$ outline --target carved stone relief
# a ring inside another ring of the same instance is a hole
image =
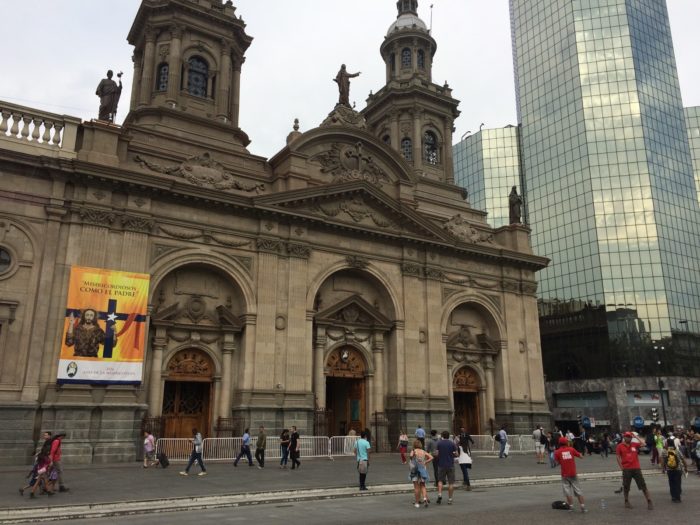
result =
[[[364,153],[362,142],[358,142],[354,145],[334,143],[330,149],[310,157],[311,161],[320,163],[322,173],[330,173],[336,182],[363,180],[380,187],[384,184],[388,184],[391,180],[384,170],[374,162],[373,156]]]
[[[463,218],[461,214],[457,214],[443,224],[443,228],[461,240],[473,243],[494,243],[494,239],[492,233],[482,232],[473,227],[468,221]]]

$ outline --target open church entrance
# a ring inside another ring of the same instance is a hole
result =
[[[358,433],[366,427],[367,423],[366,408],[367,404],[366,393],[365,363],[361,353],[352,347],[346,346],[332,351],[326,362],[327,375],[326,380],[326,406],[329,411],[329,435],[345,435],[352,429]]]
[[[454,417],[454,431],[457,435],[462,426],[469,432],[473,434],[480,434],[479,389],[480,384],[478,376],[472,369],[464,367],[458,370],[455,375],[453,381]]]
[[[171,360],[168,366],[168,376],[165,382],[163,396],[162,415],[164,423],[163,432],[163,437],[177,438],[182,437],[191,437],[193,428],[196,428],[206,436],[210,427],[212,388],[211,384],[213,372],[213,366],[210,359],[203,352],[196,350],[186,350],[177,353]]]

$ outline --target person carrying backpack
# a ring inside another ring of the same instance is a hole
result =
[[[673,439],[668,439],[663,454],[662,470],[668,475],[669,487],[673,503],[681,503],[682,483],[683,473],[687,473],[687,465],[683,456],[676,448]]]
[[[538,425],[536,429],[533,432],[532,436],[535,443],[535,448],[537,463],[540,464],[544,464],[545,449],[548,443],[547,437],[541,425]]]

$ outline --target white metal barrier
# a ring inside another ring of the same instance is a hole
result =
[[[326,457],[330,456],[329,441],[330,441],[328,437],[318,436],[301,436],[299,439],[300,449],[301,447],[300,456],[302,458],[307,457]]]
[[[186,462],[189,460],[193,446],[190,438],[161,438],[156,441],[156,454],[164,452],[171,462]]]
[[[346,456],[355,455],[354,446],[359,436],[334,436],[329,439],[329,456]]]

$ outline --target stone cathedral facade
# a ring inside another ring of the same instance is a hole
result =
[[[295,128],[270,160],[248,153],[249,138],[238,126],[243,61],[252,40],[230,2],[207,0],[143,0],[127,39],[134,47],[134,84],[130,99],[122,93],[121,106],[130,109],[123,125],[77,119],[0,102],[0,441],[7,452],[0,462],[27,462],[42,429],[66,430],[65,453],[72,462],[132,460],[138,453],[143,421],[160,421],[159,436],[186,437],[194,425],[209,438],[263,423],[272,433],[295,424],[305,435],[342,435],[368,426],[380,442],[394,442],[400,428],[456,429],[466,425],[473,434],[489,433],[504,422],[512,432],[528,431],[548,414],[544,391],[536,301],[536,272],[548,263],[530,250],[529,230],[519,223],[493,230],[453,182],[451,143],[458,102],[447,85],[433,84],[430,73],[437,45],[417,13],[417,0],[399,0],[398,13],[379,49],[386,64],[386,84],[369,97],[362,112],[338,103],[318,127],[302,132]],[[75,265],[150,274],[144,373],[140,386],[58,385],[56,378],[70,268]]]

